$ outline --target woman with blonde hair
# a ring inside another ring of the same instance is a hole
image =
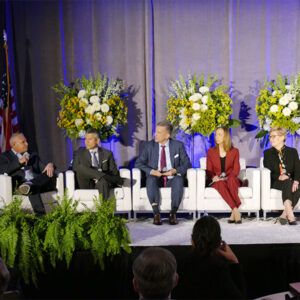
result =
[[[297,203],[300,197],[299,180],[300,182],[300,163],[298,153],[296,149],[285,146],[286,135],[287,136],[286,130],[280,127],[273,127],[269,133],[269,139],[272,147],[264,151],[264,166],[271,170],[271,187],[282,191],[282,198],[284,206],[284,210],[279,219],[280,224],[284,225],[288,223],[291,225],[297,225],[293,210]]]
[[[207,153],[207,167],[206,171],[210,186],[218,190],[222,197],[230,207],[232,211],[231,215],[227,223],[232,223],[241,224],[241,215],[238,209],[241,203],[238,193],[238,189],[241,185],[241,182],[238,177],[240,171],[239,156],[239,150],[232,146],[229,129],[225,127],[219,127],[215,133],[215,147],[209,149]]]

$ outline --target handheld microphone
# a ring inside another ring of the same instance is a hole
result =
[[[219,175],[221,176],[217,176],[221,179],[226,177],[226,176],[225,172],[223,172]],[[215,183],[213,180],[209,185],[208,183],[208,187]]]

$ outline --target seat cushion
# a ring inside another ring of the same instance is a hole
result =
[[[273,198],[278,198],[282,199],[282,192],[279,190],[275,189],[271,189],[270,192],[270,197]]]
[[[252,188],[248,187],[240,187],[239,190],[239,197],[242,199],[252,198]],[[205,193],[204,197],[207,198],[215,198],[220,199],[222,198],[218,191],[214,188],[208,188],[210,187],[206,188],[205,189]]]
[[[165,187],[167,188],[160,188],[161,199],[170,199],[171,197],[171,188],[169,187]],[[145,199],[149,198],[147,196],[147,194],[146,187],[142,188],[141,187],[140,194],[140,198]],[[188,188],[184,188],[183,199],[186,198],[188,198]]]

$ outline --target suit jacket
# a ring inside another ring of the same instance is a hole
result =
[[[12,177],[14,185],[17,181],[19,184],[26,181],[25,176],[25,166],[19,163],[19,159],[18,158],[14,153],[14,152],[10,150],[0,154],[0,174],[4,174],[5,173]],[[47,165],[41,161],[37,153],[34,152],[30,154],[29,162],[28,160],[27,166],[31,166],[33,171],[34,175],[41,174],[44,169]]]
[[[111,175],[120,178],[118,169],[115,162],[112,152],[103,148],[99,147],[98,150],[99,160],[98,158],[99,163],[99,167],[100,171],[96,168],[92,166],[91,154],[90,154],[89,150],[85,148],[81,148],[74,152],[73,157],[73,163],[72,167],[75,173],[77,181],[79,188],[85,189],[86,188],[94,188],[93,179],[100,179],[106,175]]]
[[[293,180],[296,180],[300,182],[300,163],[298,153],[296,149],[290,147],[284,146],[286,147],[282,150],[283,152],[283,156],[285,157],[284,161],[286,164],[286,170],[287,172]],[[273,147],[264,151],[264,167],[265,167],[271,170],[271,186],[273,186],[274,182],[277,180],[280,175],[280,171],[279,166],[280,162],[277,151],[274,147]]]
[[[219,150],[215,148],[210,148],[207,152],[207,165],[206,169],[207,175],[210,181],[211,181],[214,176],[220,176],[222,172],[221,169],[221,164]],[[225,166],[225,170],[226,176],[233,176],[237,177],[238,176],[240,172],[239,155],[239,150],[236,148],[232,148],[226,155]]]
[[[176,299],[245,299],[245,283],[242,269],[240,264],[232,264],[230,263],[222,257],[215,255],[203,256],[193,248],[192,248],[189,253],[178,262],[178,273],[179,277],[178,286],[173,291],[172,296]]]
[[[192,167],[190,160],[185,150],[184,144],[182,142],[171,139],[169,139],[169,143],[170,157],[172,168],[176,169],[178,175],[185,176],[188,168]],[[152,169],[157,170],[158,166],[159,152],[159,144],[153,140],[148,142],[147,142],[142,152],[136,161],[135,167],[140,169],[145,172],[148,177]]]

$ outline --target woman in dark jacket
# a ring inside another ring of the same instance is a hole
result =
[[[296,149],[285,146],[286,134],[287,136],[285,129],[278,127],[273,127],[269,133],[269,137],[272,148],[268,149],[264,151],[264,167],[265,167],[271,170],[271,187],[282,191],[282,198],[285,209],[279,219],[280,223],[283,225],[288,223],[291,225],[297,225],[293,211],[293,209],[296,205],[299,199],[300,195],[299,183],[300,179],[300,163],[298,153]]]
[[[179,280],[178,285],[173,292],[174,299],[245,299],[245,287],[243,274],[237,258],[230,248],[221,238],[221,230],[218,222],[213,216],[204,216],[195,223],[191,238],[192,248],[190,252],[183,260],[179,262],[178,269]]]

